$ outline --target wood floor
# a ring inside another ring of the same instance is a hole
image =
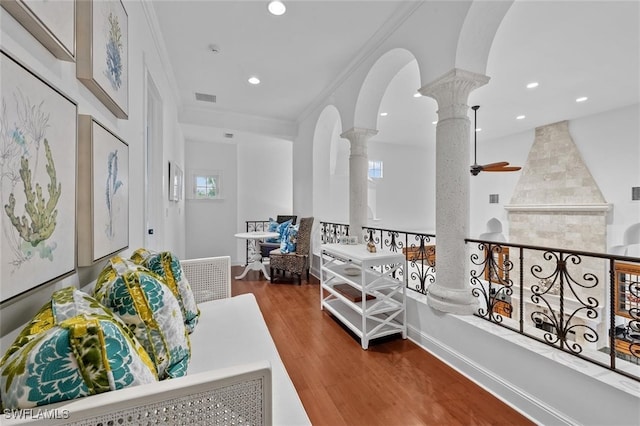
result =
[[[270,283],[253,270],[242,280],[233,280],[232,294],[254,293],[281,357],[313,425],[345,425],[532,425],[532,422],[410,341],[396,337],[371,343],[367,352],[361,349],[359,341],[326,312],[320,310],[319,283],[312,276],[310,284],[303,280],[301,287],[294,282]],[[233,267],[232,276],[241,273],[241,267]]]

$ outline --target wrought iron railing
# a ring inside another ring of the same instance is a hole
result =
[[[341,239],[349,236],[349,225],[340,223],[324,222],[320,222],[320,231],[321,243],[340,243]]]
[[[268,220],[263,220],[259,221],[246,221],[246,232],[261,231],[267,231],[269,227],[270,221]],[[257,241],[253,240],[247,239],[246,244],[246,264],[248,264],[250,258],[258,252]]]
[[[435,280],[435,235],[426,233],[403,231],[372,227],[363,228],[366,243],[372,241],[377,249],[397,253],[402,252],[407,257],[407,288],[426,295],[429,287]],[[345,224],[328,222],[320,222],[321,243],[340,243],[342,239],[349,236],[349,226]],[[404,274],[404,270],[400,270],[399,274]]]
[[[467,239],[467,243],[478,244],[472,248],[470,279],[473,294],[481,301],[476,316],[581,358],[610,369],[636,380],[640,379],[640,258],[620,256],[553,248]]]

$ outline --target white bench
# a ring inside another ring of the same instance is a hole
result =
[[[34,421],[48,425],[110,425],[183,424],[188,425],[237,424],[262,425],[309,425],[310,421],[278,353],[254,296],[250,294],[231,297],[230,257],[214,257],[181,261],[183,270],[191,285],[201,312],[199,322],[191,337],[192,356],[186,376],[147,385],[132,387],[18,412],[13,415],[2,413],[2,424],[22,424]],[[3,337],[3,347],[8,347],[20,330]]]

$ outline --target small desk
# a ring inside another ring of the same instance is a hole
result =
[[[253,240],[256,246],[254,254],[247,264],[242,274],[234,278],[237,279],[243,279],[250,270],[262,271],[266,279],[271,280],[265,266],[262,262],[262,256],[258,248],[258,241],[270,238],[275,238],[279,237],[279,232],[253,231],[251,232],[244,232],[235,234],[234,237],[249,240]]]

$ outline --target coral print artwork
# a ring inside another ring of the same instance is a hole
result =
[[[120,1],[93,1],[94,32],[93,45],[94,77],[103,89],[120,105],[127,105],[128,80],[127,71],[127,54],[127,15]]]
[[[77,41],[77,61],[76,74],[79,80],[89,88],[93,93],[117,118],[128,119],[128,16],[122,2],[110,0],[84,0],[76,3]]]
[[[6,300],[39,285],[63,276],[73,271],[75,267],[75,205],[76,183],[75,173],[76,151],[76,105],[3,52],[1,67],[0,142],[0,171],[1,225],[2,239],[0,255],[0,301]]]

